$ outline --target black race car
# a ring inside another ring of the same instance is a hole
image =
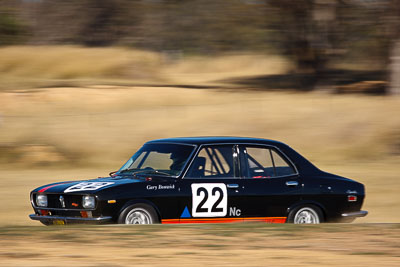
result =
[[[225,137],[187,137],[155,140],[148,142],[127,161],[118,171],[110,173],[110,177],[81,181],[74,181],[51,184],[39,187],[31,192],[31,203],[35,212],[30,218],[46,224],[62,224],[80,222],[115,223],[128,224],[219,223],[257,221],[269,223],[292,223],[351,222],[357,217],[367,216],[367,212],[361,210],[365,194],[364,186],[356,181],[321,171],[289,146],[277,141],[253,138]]]

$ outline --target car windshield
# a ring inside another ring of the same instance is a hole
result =
[[[120,174],[155,174],[175,176],[179,176],[183,170],[191,154],[195,148],[195,146],[182,144],[146,144],[129,159],[118,172]]]

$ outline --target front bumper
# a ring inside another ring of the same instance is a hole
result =
[[[56,221],[62,221],[66,223],[101,223],[108,222],[112,220],[112,216],[107,216],[88,218],[73,217],[55,216],[48,216],[44,215],[30,214],[29,217],[33,220],[38,220],[45,223],[50,223]]]
[[[362,211],[353,212],[345,213],[341,214],[342,217],[347,217],[345,218],[354,217],[365,217],[368,213],[368,211],[364,211],[360,210]]]

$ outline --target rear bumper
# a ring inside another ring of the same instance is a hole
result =
[[[42,215],[33,214],[29,215],[30,219],[35,220],[37,220],[43,222],[52,222],[57,220],[59,221],[63,221],[66,223],[99,223],[108,222],[112,220],[112,216],[107,216],[91,218],[70,217],[56,216],[48,216]]]
[[[348,218],[353,217],[365,217],[368,213],[368,211],[364,211],[360,210],[362,211],[354,212],[344,213],[340,216]]]

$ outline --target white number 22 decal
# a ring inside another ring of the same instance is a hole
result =
[[[225,184],[221,183],[196,183],[191,185],[192,193],[192,217],[223,217],[227,215],[227,189]]]

